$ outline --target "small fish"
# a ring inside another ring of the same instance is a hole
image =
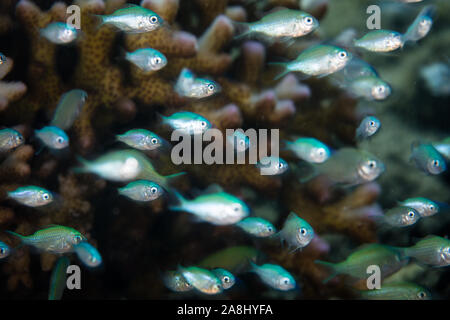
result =
[[[186,280],[180,272],[176,271],[168,271],[164,273],[163,277],[163,281],[166,287],[171,290],[175,292],[185,292],[193,290],[193,288]]]
[[[397,271],[409,261],[403,257],[398,249],[389,246],[373,243],[374,244],[363,245],[352,253],[343,261],[338,263],[334,263],[318,260],[314,262],[325,266],[332,271],[329,277],[322,282],[326,283],[339,274],[346,274],[352,277],[360,279],[367,279],[367,266],[376,265],[380,267],[382,279]]]
[[[32,246],[40,251],[57,254],[72,252],[75,245],[87,240],[81,233],[74,229],[69,227],[56,225],[51,226],[40,230],[29,236],[24,236],[11,231],[5,231],[17,237],[26,245]]]
[[[67,277],[67,269],[70,264],[70,259],[66,256],[61,256],[57,261],[53,268],[50,280],[50,284],[48,300],[61,300],[64,291],[67,285],[66,283]]]
[[[446,63],[438,62],[433,64],[422,67],[420,71],[420,75],[423,79],[426,87],[433,96],[440,97],[445,97],[450,95],[450,66]]]
[[[177,93],[181,96],[189,98],[193,98],[198,99],[209,97],[221,91],[221,88],[219,84],[212,80],[205,79],[201,78],[197,78],[188,68],[184,68],[180,73],[174,88]]]
[[[278,265],[272,264],[266,264],[259,266],[251,262],[251,272],[255,273],[260,277],[263,282],[272,288],[277,290],[286,291],[294,289],[296,286],[296,282],[292,275],[286,270],[282,267]]]
[[[88,94],[83,90],[78,89],[74,89],[67,92],[62,95],[59,101],[52,120],[50,124],[51,126],[59,128],[63,130],[68,130],[73,124],[78,117],[86,101]]]
[[[287,74],[291,72],[300,72],[307,76],[313,76],[324,77],[340,70],[344,68],[352,58],[352,54],[346,50],[335,46],[327,45],[316,45],[305,50],[293,61],[286,63],[270,63],[273,65],[277,65],[281,66],[285,69],[282,73],[275,77],[275,80],[279,79]]]
[[[391,88],[389,84],[377,77],[371,76],[361,77],[351,82],[346,85],[344,85],[352,95],[358,98],[364,98],[369,101],[378,100],[383,100],[387,98],[391,93]]]
[[[123,134],[116,136],[117,140],[122,142],[133,148],[140,150],[154,150],[158,148],[162,145],[162,139],[156,134],[148,130],[144,129],[133,129],[128,131]]]
[[[236,272],[243,269],[248,266],[248,261],[255,261],[260,252],[253,247],[249,246],[232,246],[218,251],[208,256],[199,263],[198,262],[198,266],[205,268],[211,269],[216,268],[224,268],[231,271]]]
[[[416,244],[408,248],[401,248],[402,252],[405,256],[415,258],[420,262],[429,265],[437,267],[444,267],[450,265],[450,240],[438,236],[430,235],[417,242]]]
[[[1,65],[7,62],[7,58],[4,54],[0,52],[0,65]]]
[[[155,200],[159,198],[163,194],[164,190],[157,184],[151,181],[145,180],[140,180],[131,182],[124,187],[118,189],[119,193],[120,194],[129,198],[133,200],[138,201],[146,202]]]
[[[403,36],[399,33],[395,31],[387,30],[375,30],[369,32],[360,39],[354,40],[354,45],[359,48],[374,52],[391,52],[403,47],[404,43],[403,40]]]
[[[102,258],[100,254],[96,248],[87,242],[86,241],[82,241],[74,246],[74,251],[77,255],[78,257],[84,265],[90,268],[95,268],[101,265],[102,261]]]
[[[198,114],[191,112],[185,112],[183,111],[175,113],[168,117],[162,116],[161,115],[163,124],[167,124],[174,130],[178,130],[187,135],[192,135],[201,134],[212,127],[212,126],[209,120]]]
[[[432,15],[435,10],[435,6],[426,6],[421,10],[419,14],[413,22],[409,27],[403,37],[403,42],[412,41],[416,42],[420,40],[426,36],[430,31],[433,24],[433,20]]]
[[[421,170],[428,174],[437,175],[445,171],[446,169],[446,164],[445,160],[442,156],[431,144],[417,143],[412,143],[412,150],[410,159],[413,160],[417,167]]]
[[[5,243],[1,241],[0,242],[0,259],[3,259],[9,256],[11,252],[11,250],[9,246]]]
[[[374,67],[369,64],[361,59],[357,58],[358,57],[353,57],[348,63],[345,68],[337,73],[342,73],[349,82],[362,77],[378,77],[378,72],[374,68]]]
[[[413,208],[419,213],[421,217],[427,217],[432,216],[439,212],[440,209],[438,204],[435,202],[426,198],[421,197],[418,197],[414,198],[410,198],[400,202],[400,205],[409,207]]]
[[[260,34],[272,38],[295,38],[305,36],[318,28],[319,22],[311,15],[303,11],[287,9],[282,9],[268,14],[258,21],[250,23],[238,23],[241,25],[245,26],[247,30],[235,38],[240,38],[255,34]]]
[[[283,226],[281,230],[277,234],[282,241],[286,241],[289,247],[294,249],[290,252],[294,252],[307,246],[312,240],[314,236],[314,231],[310,224],[303,219],[297,216],[294,212],[290,212],[290,213],[285,221]]]
[[[356,139],[363,140],[361,139],[366,139],[372,136],[377,133],[381,126],[381,123],[379,119],[373,116],[365,116],[367,117],[363,118],[360,124],[356,130]]]
[[[429,291],[420,286],[413,283],[405,282],[400,282],[398,283],[383,283],[380,289],[365,290],[360,292],[362,299],[373,300],[431,300],[431,295]]]
[[[157,71],[161,69],[167,65],[167,58],[160,52],[154,49],[150,48],[146,48],[142,49],[139,49],[133,52],[127,52],[125,55],[125,59],[131,62],[139,68],[145,72]]]
[[[248,217],[238,222],[236,225],[242,229],[246,232],[254,236],[259,237],[268,237],[272,235],[276,232],[276,228],[268,221],[262,218],[258,217]]]
[[[124,32],[131,33],[141,33],[153,31],[158,29],[164,24],[164,20],[157,14],[151,10],[145,8],[140,6],[134,5],[129,4],[127,7],[117,10],[110,15],[97,15],[101,20],[101,26],[107,24],[112,25]]]
[[[260,160],[256,165],[257,168],[260,169],[260,173],[263,175],[278,175],[282,174],[288,170],[289,166],[287,162],[283,159],[278,157],[272,156],[267,156],[260,159]]]
[[[382,221],[394,227],[405,227],[410,226],[416,223],[420,218],[420,214],[414,208],[405,206],[398,206],[387,211],[384,216],[381,217]]]
[[[221,281],[223,289],[225,289],[226,290],[231,288],[235,283],[235,279],[234,275],[230,272],[222,268],[218,268],[213,270],[212,269],[212,273]]]
[[[53,126],[47,126],[39,130],[35,130],[35,134],[38,139],[46,146],[51,149],[56,149],[58,150],[63,149],[69,146],[69,138],[65,132],[61,129],[57,127]]]
[[[192,200],[188,200],[184,198],[178,193],[174,192],[180,204],[170,206],[169,209],[176,211],[183,211],[191,213],[201,220],[217,225],[228,225],[237,223],[249,215],[249,208],[242,200],[226,192],[221,191],[219,192],[202,195]]]
[[[13,129],[7,128],[5,129],[0,130],[0,152],[4,152],[10,150],[19,146],[23,144],[25,140],[24,139],[21,133]]]
[[[450,161],[450,137],[447,137],[447,138],[440,142],[434,143],[432,144],[439,153],[446,158],[447,161]]]
[[[44,28],[40,30],[40,35],[42,36],[51,42],[55,44],[68,44],[74,41],[78,36],[78,32],[75,28],[68,24],[61,22],[54,22],[49,24]]]
[[[187,282],[193,287],[203,293],[210,295],[218,294],[222,292],[223,288],[220,280],[215,274],[210,271],[206,269],[195,267],[189,267],[185,268],[180,266],[178,270],[182,275]]]
[[[36,186],[26,186],[24,187],[20,187],[13,191],[8,192],[8,197],[9,197],[22,204],[31,207],[37,207],[44,206],[52,202],[54,198],[53,193],[43,188]]]
[[[79,160],[84,166],[81,168],[76,168],[73,170],[77,173],[93,173],[98,175],[104,179],[112,181],[117,181],[121,182],[142,179],[153,181],[167,190],[169,189],[169,180],[183,174],[183,172],[167,176],[163,176],[156,172],[148,157],[136,150],[120,150],[107,153],[92,161],[83,160],[80,156]]]
[[[286,140],[286,149],[294,152],[297,157],[301,159],[310,163],[322,163],[328,160],[330,154],[330,150],[327,145],[318,140],[314,138],[299,138],[292,142]]]
[[[234,149],[238,152],[243,152],[247,150],[250,146],[250,138],[241,131],[237,130],[231,135],[227,136],[227,142],[234,146]]]

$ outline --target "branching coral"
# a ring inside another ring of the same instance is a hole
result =
[[[21,98],[25,94],[27,89],[25,85],[21,82],[12,82],[0,81],[0,112],[7,107],[10,102],[15,101]],[[1,80],[10,72],[13,67],[13,61],[10,57],[6,57],[6,61],[0,65],[0,80]]]

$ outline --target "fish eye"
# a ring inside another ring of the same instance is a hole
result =
[[[235,205],[237,206],[234,206],[233,210],[236,212],[238,212],[240,210],[240,206],[239,205]]]
[[[376,165],[375,161],[369,161],[368,163],[368,167],[372,169],[376,167]]]
[[[271,232],[273,231],[272,227],[268,227],[267,229],[270,233]]]
[[[340,53],[339,51],[339,56],[342,60],[343,59],[347,57],[347,53],[345,51],[341,51]]]
[[[434,167],[438,167],[440,163],[439,160],[434,160],[433,159],[432,164]]]
[[[383,93],[385,90],[384,86],[378,86],[376,90],[380,93]]]
[[[157,144],[158,143],[158,139],[156,138],[152,138],[151,141],[152,144]]]
[[[300,228],[299,231],[302,236],[304,236],[308,233],[307,232],[306,228]]]
[[[229,283],[230,282],[230,278],[228,276],[224,276],[223,279],[223,280],[225,283]]]
[[[408,214],[409,217],[412,218],[416,215],[415,214],[413,211],[409,211]]]
[[[151,16],[150,18],[150,22],[154,24],[157,23],[158,19],[156,16]]]
[[[57,143],[62,144],[63,144],[64,140],[63,137],[58,137],[57,139]]]
[[[73,239],[75,244],[77,244],[82,241],[82,237],[79,235],[75,235]]]
[[[289,284],[289,279],[285,278],[283,281],[284,284],[287,285]]]
[[[155,194],[157,192],[157,188],[156,187],[152,187],[150,190],[152,194]]]
[[[434,205],[429,205],[429,210],[434,211],[435,209]]]
[[[311,25],[313,23],[313,19],[310,17],[306,17],[305,16],[304,21],[307,25]]]
[[[6,249],[4,248],[0,248],[0,254],[2,255],[6,253]]]
[[[49,200],[50,199],[50,195],[48,193],[44,193],[42,197],[44,200]]]
[[[280,162],[279,164],[278,162],[278,168],[280,169],[284,167],[284,164]]]
[[[156,64],[160,64],[162,61],[162,59],[158,57],[154,58],[154,63]]]
[[[202,127],[206,127],[207,125],[208,124],[204,121],[202,121],[201,124]]]
[[[369,125],[373,127],[375,126],[375,122],[374,121],[370,121]]]
[[[211,84],[209,85],[208,86],[208,90],[213,91],[215,88],[216,87],[212,84]]]
[[[243,146],[245,145],[245,141],[244,140],[240,140],[239,143],[242,147]]]
[[[417,295],[419,299],[424,299],[426,297],[426,293],[421,291],[421,293],[420,291]]]

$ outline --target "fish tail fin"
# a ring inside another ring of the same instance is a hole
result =
[[[283,62],[271,62],[267,64],[273,66],[278,66],[284,69],[283,70],[283,71],[274,77],[274,80],[278,80],[286,75],[291,72],[287,67],[287,63]]]
[[[244,38],[250,35],[252,31],[250,27],[250,23],[242,22],[238,22],[234,21],[233,24],[238,33],[234,38],[235,40],[239,40]]]
[[[92,15],[97,21],[97,26],[95,28],[96,32],[97,31],[106,23],[106,19],[105,16],[101,15],[93,14]]]
[[[87,169],[89,165],[89,161],[85,159],[80,156],[76,156],[77,160],[84,166],[80,167],[74,168],[73,167],[72,172],[77,173],[84,173],[88,171]]]
[[[324,285],[340,273],[337,270],[337,265],[334,263],[329,262],[320,260],[315,260],[314,263],[327,267],[330,271],[331,269],[331,274],[321,282],[323,283]]]
[[[182,211],[184,206],[184,205],[187,201],[177,190],[173,189],[171,189],[171,193],[177,203],[169,206],[169,209],[175,211]]]
[[[24,236],[12,231],[6,230],[5,232],[13,236],[18,238],[23,242],[25,238]]]

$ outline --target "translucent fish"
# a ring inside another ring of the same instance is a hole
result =
[[[54,198],[53,193],[43,188],[36,186],[26,186],[24,187],[20,187],[13,191],[8,192],[8,197],[9,197],[22,204],[31,207],[37,207],[44,206],[52,202]]]
[[[118,189],[119,193],[120,194],[129,198],[136,201],[146,202],[155,200],[159,198],[163,194],[164,190],[157,184],[151,181],[145,180],[139,180],[131,182],[124,187]]]
[[[4,64],[5,62],[6,64],[7,59],[5,55],[4,54],[0,52],[0,65]]]
[[[239,23],[239,25],[245,26],[246,30],[235,38],[240,38],[250,36],[256,34],[260,34],[272,38],[295,38],[304,36],[315,30],[319,26],[319,22],[311,15],[303,11],[288,9],[282,9],[268,14],[258,21],[250,23]]]
[[[174,88],[177,93],[181,96],[189,98],[199,99],[209,97],[221,91],[221,88],[219,84],[212,80],[194,77],[196,76],[188,68],[184,68],[180,73]]]
[[[356,130],[356,139],[366,139],[372,136],[377,133],[381,126],[381,123],[379,119],[373,116],[368,116],[364,118],[363,118],[360,124]]]
[[[49,24],[44,28],[40,30],[40,34],[44,37],[51,42],[55,44],[68,44],[74,41],[78,36],[78,32],[75,28],[68,24],[61,22],[54,22]]]
[[[77,255],[81,262],[86,266],[90,268],[94,268],[99,267],[102,263],[102,258],[100,254],[96,248],[87,242],[85,241],[78,243],[74,247],[74,251]]]
[[[66,256],[61,256],[57,261],[53,268],[50,281],[48,300],[61,300],[64,291],[67,285],[66,283],[67,279],[67,269],[70,264],[70,259]]]
[[[410,159],[415,163],[418,168],[428,174],[437,175],[445,171],[446,169],[446,164],[445,160],[442,156],[431,144],[417,143],[412,143],[412,150]]]
[[[282,174],[288,170],[289,166],[287,162],[283,159],[278,157],[272,156],[268,156],[261,158],[259,162],[255,165],[260,171],[262,175],[278,175]]]
[[[5,243],[1,241],[0,242],[0,259],[3,259],[9,256],[11,252],[11,250],[9,246]]]
[[[278,65],[284,68],[284,71],[274,78],[278,79],[291,72],[299,72],[307,76],[314,76],[323,77],[343,69],[352,58],[352,54],[346,50],[332,45],[316,45],[305,50],[293,61],[286,63],[269,63],[273,65]]]
[[[286,149],[294,152],[297,157],[301,159],[310,163],[322,163],[329,159],[330,154],[330,150],[327,145],[316,139],[312,138],[303,137],[296,140],[292,142],[286,140]]]
[[[117,140],[122,142],[133,148],[140,150],[154,150],[159,148],[162,144],[162,139],[156,134],[148,130],[144,129],[133,129],[128,131],[123,134],[116,136]]]
[[[436,63],[422,67],[420,71],[420,75],[424,80],[426,87],[430,92],[433,96],[440,97],[450,96],[450,66],[445,63],[440,62]]]
[[[421,217],[425,217],[432,216],[439,212],[439,205],[435,202],[426,198],[421,197],[418,197],[414,198],[409,198],[401,202],[400,201],[400,205],[409,207],[413,208],[419,213]]]
[[[201,134],[212,127],[212,126],[209,120],[198,114],[191,112],[187,112],[184,111],[175,113],[168,117],[162,116],[161,115],[163,124],[167,124],[169,126],[174,130],[178,130],[187,135],[192,135]]]
[[[414,208],[406,206],[399,206],[388,210],[382,218],[383,221],[391,226],[396,227],[405,227],[410,226],[416,223],[420,219],[420,215]]]
[[[35,134],[38,139],[46,146],[51,149],[63,149],[69,146],[69,138],[65,132],[61,129],[57,127],[53,126],[47,126],[39,130],[35,130]]]
[[[175,292],[185,292],[193,290],[193,288],[186,280],[180,272],[176,271],[168,271],[164,273],[163,277],[163,281],[166,287],[171,290]]]
[[[238,222],[236,225],[242,229],[246,232],[256,237],[268,237],[272,235],[276,232],[276,228],[268,221],[262,218],[258,217],[248,217]]]
[[[450,265],[450,240],[445,238],[433,235],[430,235],[417,242],[416,244],[410,247],[406,248],[401,248],[402,252],[405,256],[415,258],[420,262],[429,265],[437,267],[444,267]]]
[[[404,42],[411,41],[418,41],[425,37],[430,31],[433,24],[433,20],[432,16],[434,12],[435,8],[434,6],[425,6],[421,11],[413,22],[409,27],[403,37]]]
[[[242,131],[237,130],[231,135],[227,136],[227,141],[234,146],[234,149],[238,152],[243,152],[247,150],[250,146],[250,138],[243,133]]]
[[[110,15],[97,15],[101,20],[101,25],[112,25],[124,32],[131,33],[141,33],[148,32],[156,30],[161,27],[164,23],[164,21],[161,17],[151,10],[147,9],[143,7],[129,4],[126,8],[119,9]]]
[[[193,287],[203,293],[210,295],[218,294],[222,292],[223,288],[220,280],[215,274],[210,271],[206,269],[195,267],[189,267],[185,268],[180,266],[178,270],[182,275],[187,282]]]
[[[188,212],[194,215],[201,220],[217,225],[228,225],[237,223],[249,215],[249,208],[241,199],[222,191],[220,192],[202,195],[192,200],[187,200],[178,193],[174,192],[179,202],[177,205],[173,205],[168,208],[172,210]]]
[[[139,49],[133,52],[127,52],[125,55],[125,59],[131,62],[143,71],[146,72],[157,71],[161,69],[167,65],[167,59],[162,53],[157,50],[150,48],[145,48],[143,49]]]
[[[429,291],[422,287],[413,283],[405,282],[399,282],[397,283],[383,283],[380,289],[365,290],[360,292],[362,299],[373,300],[431,300],[431,294]]]
[[[87,239],[81,233],[74,229],[66,226],[54,225],[40,230],[29,236],[24,236],[11,231],[5,231],[17,237],[26,245],[32,246],[40,251],[57,254],[61,254],[71,252],[73,251],[74,246]]]
[[[235,272],[241,270],[248,265],[248,261],[255,261],[258,255],[260,254],[259,251],[252,247],[248,246],[232,246],[218,251],[208,256],[199,263],[198,262],[198,266],[210,269],[217,268],[224,268],[231,271]]]
[[[59,128],[63,130],[68,130],[73,124],[78,117],[85,103],[88,96],[84,90],[76,89],[69,91],[62,95],[59,101],[52,120],[50,124],[51,126]]]
[[[286,270],[282,267],[278,265],[272,264],[266,264],[259,266],[251,262],[251,271],[257,274],[264,283],[274,289],[284,291],[293,290],[296,286],[296,282],[292,275]]]
[[[92,161],[85,160],[79,157],[79,161],[84,165],[82,168],[75,168],[74,171],[78,173],[94,173],[107,180],[124,182],[139,179],[149,180],[154,182],[166,189],[169,190],[169,180],[183,174],[183,172],[167,176],[163,176],[156,172],[148,157],[136,150],[121,150],[107,153]]]
[[[377,77],[371,76],[361,77],[354,80],[345,85],[345,86],[352,95],[358,98],[363,98],[369,101],[378,100],[383,100],[390,96],[392,90],[389,84]]]
[[[378,74],[376,70],[371,65],[364,61],[356,57],[353,57],[348,63],[345,67],[345,68],[338,72],[343,74],[347,80],[351,81],[362,77],[378,77]]]
[[[345,274],[358,279],[367,279],[367,266],[376,265],[380,267],[382,279],[402,268],[409,261],[403,257],[398,249],[380,244],[374,243],[372,244],[364,245],[352,253],[343,261],[338,263],[334,263],[318,260],[314,262],[327,267],[331,270],[331,275],[322,282],[326,283],[339,274]]]
[[[19,146],[23,144],[25,140],[24,139],[21,133],[13,129],[7,128],[5,129],[1,129],[0,132],[0,152],[4,152],[10,150]]]
[[[354,45],[359,48],[374,52],[391,52],[403,47],[403,36],[399,33],[395,31],[380,29],[382,30],[377,30],[371,31],[358,40],[354,40]]]
[[[447,162],[448,161],[450,160],[450,137],[447,138],[440,142],[434,143],[432,144],[439,153],[446,158]]]
[[[289,248],[293,248],[293,252],[297,250],[305,247],[311,242],[314,237],[314,231],[310,224],[303,219],[297,216],[294,212],[290,212],[290,213],[285,221],[283,226],[281,230],[277,234],[283,242],[284,240],[288,244]]]
[[[211,271],[221,281],[223,289],[225,289],[226,290],[231,288],[235,283],[235,279],[234,275],[230,272],[222,268],[218,268]]]

